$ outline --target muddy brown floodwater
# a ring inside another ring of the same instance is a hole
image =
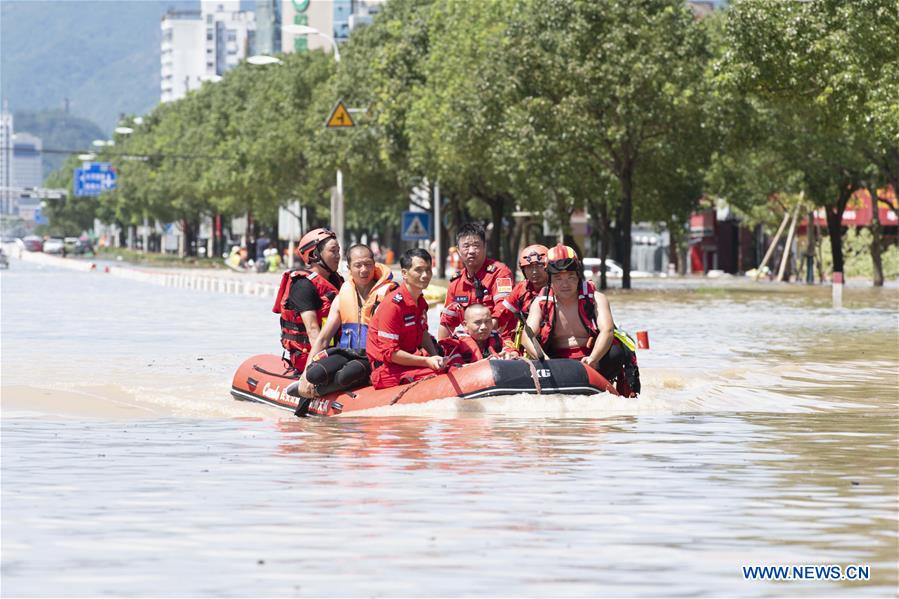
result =
[[[274,408],[235,401],[229,396],[230,377],[245,356],[277,350],[277,323],[268,299],[151,286],[97,273],[74,272],[17,261],[0,276],[2,295],[2,586],[4,596],[599,596],[895,596],[897,585],[897,415],[899,379],[899,290],[848,286],[842,311],[830,309],[830,289],[764,284],[637,281],[643,289],[609,293],[617,323],[627,330],[648,329],[653,349],[640,353],[644,392],[641,398],[516,396],[478,400],[450,399],[342,418],[297,420]],[[868,580],[751,580],[743,568],[766,565],[867,567]]]

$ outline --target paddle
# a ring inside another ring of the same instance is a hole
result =
[[[542,361],[546,360],[546,355],[541,345],[538,341],[534,333],[529,326],[521,312],[517,312],[516,315],[523,328],[524,332],[537,352],[537,360]]]
[[[524,332],[537,352],[537,359],[542,362],[546,359],[546,355],[541,345],[537,340],[535,335],[527,323],[521,312],[517,312],[516,315],[523,328]],[[531,361],[525,360],[529,367],[532,379],[534,383],[537,394],[542,394],[542,389],[539,380],[539,375]]]

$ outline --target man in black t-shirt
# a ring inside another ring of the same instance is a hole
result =
[[[343,281],[336,271],[340,258],[340,248],[334,232],[324,229],[316,229],[306,234],[301,240],[297,253],[310,268],[284,273],[273,311],[280,314],[281,336],[282,346],[289,352],[291,364],[300,372],[304,371],[312,344],[320,333],[322,321],[326,317]]]

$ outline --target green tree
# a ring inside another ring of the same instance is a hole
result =
[[[899,26],[899,6],[892,0],[861,0],[849,3],[836,0],[821,0],[814,2],[768,2],[761,0],[744,0],[733,4],[728,21],[728,49],[721,62],[720,82],[755,97],[778,114],[778,127],[769,135],[766,143],[780,146],[777,152],[803,174],[803,183],[809,194],[826,211],[835,271],[843,271],[841,215],[852,193],[862,186],[872,161],[887,176],[895,163],[897,112],[882,93],[884,88],[895,90],[895,72],[899,62],[894,46],[874,41],[893,38]]]

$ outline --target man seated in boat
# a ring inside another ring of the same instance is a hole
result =
[[[525,278],[514,286],[511,293],[498,305],[499,309],[497,316],[497,327],[507,348],[522,353],[523,349],[521,339],[523,335],[521,322],[527,319],[532,302],[548,284],[549,278],[546,267],[548,248],[542,245],[536,244],[525,247],[519,254],[518,264]]]
[[[457,243],[463,267],[451,277],[444,308],[442,312],[437,336],[438,340],[448,337],[462,323],[464,309],[471,304],[483,304],[489,308],[493,318],[496,318],[499,303],[512,291],[512,274],[508,267],[500,262],[487,257],[486,234],[484,227],[477,223],[465,223],[457,231]]]
[[[494,358],[513,359],[518,357],[518,352],[504,347],[502,338],[498,332],[494,330],[492,317],[489,308],[481,304],[473,304],[464,309],[463,332],[459,332],[438,342],[444,354],[446,363],[450,365],[457,365],[472,363],[487,358]]]
[[[323,320],[327,315],[343,281],[342,277],[336,272],[340,259],[340,248],[334,232],[323,228],[311,230],[301,238],[296,253],[308,267],[283,273],[273,312],[280,314],[281,344],[288,353],[291,365],[300,373],[304,371],[312,345],[318,337]]]
[[[584,279],[582,268],[574,250],[570,247],[560,244],[548,250],[547,267],[550,282],[531,305],[527,325],[536,335],[547,357],[577,359],[598,371],[609,381],[617,381],[617,389],[623,396],[634,397],[640,392],[639,372],[632,342],[622,333],[617,334],[609,303],[605,295],[597,291],[592,283]],[[521,339],[529,355],[537,357],[539,353],[526,335]]]
[[[400,260],[403,282],[397,289],[389,293],[376,309],[370,323],[367,337],[366,350],[372,366],[371,380],[374,387],[378,389],[391,387],[417,380],[444,370],[444,358],[439,355],[435,341],[428,332],[427,314],[428,306],[422,292],[429,284],[432,277],[432,264],[430,255],[425,249],[416,248],[405,251]]]
[[[310,347],[311,357],[297,389],[302,397],[312,397],[317,393],[348,389],[368,384],[371,370],[365,351],[369,325],[375,309],[389,292],[393,291],[399,286],[393,279],[393,273],[386,265],[375,263],[373,251],[367,245],[357,244],[349,248],[346,257],[350,279],[342,284],[319,334]],[[339,338],[334,348],[330,345],[339,332]]]

